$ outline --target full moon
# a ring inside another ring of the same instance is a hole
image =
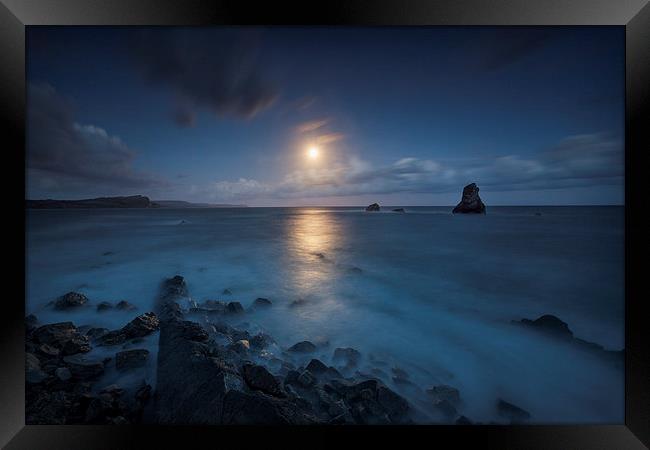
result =
[[[308,150],[308,157],[311,159],[315,159],[318,157],[319,153],[319,149],[316,147],[310,147]]]

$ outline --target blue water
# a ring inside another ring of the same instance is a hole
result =
[[[624,347],[624,216],[622,207],[490,207],[486,216],[451,215],[448,207],[413,207],[404,214],[390,212],[366,213],[360,208],[280,208],[100,210],[31,210],[27,212],[27,313],[35,313],[42,322],[71,320],[78,324],[119,328],[136,314],[132,312],[96,313],[93,307],[71,312],[58,312],[45,305],[70,289],[85,293],[93,303],[125,299],[138,306],[140,312],[151,310],[161,279],[180,273],[186,278],[193,299],[239,300],[246,308],[257,297],[268,297],[275,304],[271,309],[250,314],[245,321],[270,333],[284,348],[300,340],[327,340],[331,344],[317,355],[328,361],[334,348],[346,345],[360,350],[364,357],[362,371],[367,371],[383,360],[381,370],[390,373],[390,367],[403,368],[417,386],[424,388],[443,383],[459,387],[463,403],[459,412],[479,421],[499,420],[495,413],[495,398],[503,398],[531,412],[533,423],[623,423],[624,381],[622,369],[510,323],[514,319],[552,313],[567,322],[576,336],[616,351]],[[386,382],[416,403],[422,401],[422,393],[394,384]],[[225,287],[233,292],[231,299],[220,295]],[[288,306],[295,300],[303,300],[299,307]]]

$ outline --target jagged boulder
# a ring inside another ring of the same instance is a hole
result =
[[[99,345],[114,345],[121,344],[130,339],[143,337],[148,335],[159,329],[159,320],[153,312],[148,312],[137,317],[120,329],[111,331],[105,334],[98,339]]]
[[[464,187],[460,203],[453,209],[452,213],[465,213],[486,214],[486,208],[479,196],[479,188],[474,182]]]
[[[373,212],[380,211],[380,207],[378,203],[374,203],[368,206],[367,206],[365,210],[371,212]]]
[[[76,307],[81,306],[88,302],[88,298],[84,295],[76,292],[69,292],[64,295],[60,297],[55,301],[54,305],[55,309],[63,310]]]

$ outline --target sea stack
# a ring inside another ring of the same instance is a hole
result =
[[[380,207],[378,203],[374,203],[366,207],[366,211],[380,211]]]
[[[464,187],[460,203],[453,209],[452,213],[465,213],[486,214],[486,208],[479,196],[479,188],[474,182]]]

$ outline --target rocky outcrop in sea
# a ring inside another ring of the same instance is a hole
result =
[[[465,214],[469,213],[482,214],[486,214],[486,208],[479,196],[479,188],[474,182],[464,187],[460,203],[452,210],[453,214],[461,213]]]

